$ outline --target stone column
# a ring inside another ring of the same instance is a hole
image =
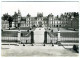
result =
[[[18,41],[20,44],[21,33],[20,29],[18,32]]]
[[[60,42],[60,31],[58,31],[58,42]]]
[[[12,28],[16,27],[15,26],[14,24],[16,23],[12,22]]]

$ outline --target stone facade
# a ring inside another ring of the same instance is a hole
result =
[[[75,28],[75,27],[78,28],[79,24],[79,14],[74,12],[75,13],[72,12],[71,14],[70,12],[68,13],[61,14],[60,16],[56,15],[58,16],[54,16],[52,13],[47,16],[45,16],[44,18],[43,13],[37,13],[37,16],[35,17],[33,17],[29,14],[26,15],[28,16],[24,17],[24,20],[23,17],[21,15],[20,9],[19,11],[18,9],[18,13],[14,13],[16,14],[14,17],[16,16],[17,17],[13,19],[13,21],[12,25],[15,25],[12,27],[16,26],[14,27],[34,27],[32,26],[39,27],[47,27],[51,28],[56,27],[62,27],[71,28]],[[5,23],[2,23],[2,29],[4,27],[5,29],[7,24],[7,28],[9,24],[8,22],[6,25],[6,21]],[[73,16],[73,18],[71,17]],[[74,14],[75,15],[73,15],[73,14]],[[76,24],[77,24],[78,25],[76,25]],[[74,26],[74,25],[75,25],[75,26]]]
[[[48,23],[49,27],[53,27],[53,21],[54,19],[52,13],[48,15]]]
[[[43,18],[43,13],[38,13],[37,16],[37,27],[42,27],[43,23],[44,25]]]
[[[31,27],[31,15],[28,14],[26,17],[26,26]]]

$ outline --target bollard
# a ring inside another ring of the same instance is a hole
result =
[[[22,45],[25,46],[25,44]]]
[[[35,46],[33,44],[33,42],[31,46]]]
[[[45,42],[44,45],[42,46],[45,46]]]

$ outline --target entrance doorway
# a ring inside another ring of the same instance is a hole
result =
[[[34,32],[34,42],[35,44],[39,44],[44,43],[44,33],[45,29],[43,28],[36,28]]]
[[[40,21],[38,23],[40,28],[41,26],[42,28],[42,22]]]

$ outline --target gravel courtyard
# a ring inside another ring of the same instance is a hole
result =
[[[57,56],[67,56],[74,57],[72,56],[78,57],[79,55],[79,53],[77,53],[70,48],[68,49],[63,48],[63,46],[59,46],[55,45],[56,46],[50,46],[52,45],[48,44],[45,46],[44,46],[40,44],[41,45],[37,44],[39,45],[35,44],[36,45],[32,46],[29,44],[28,44],[24,46],[23,46],[20,44],[19,46],[9,45],[2,45],[1,48],[1,55],[6,57],[7,56],[54,56],[52,57]]]

